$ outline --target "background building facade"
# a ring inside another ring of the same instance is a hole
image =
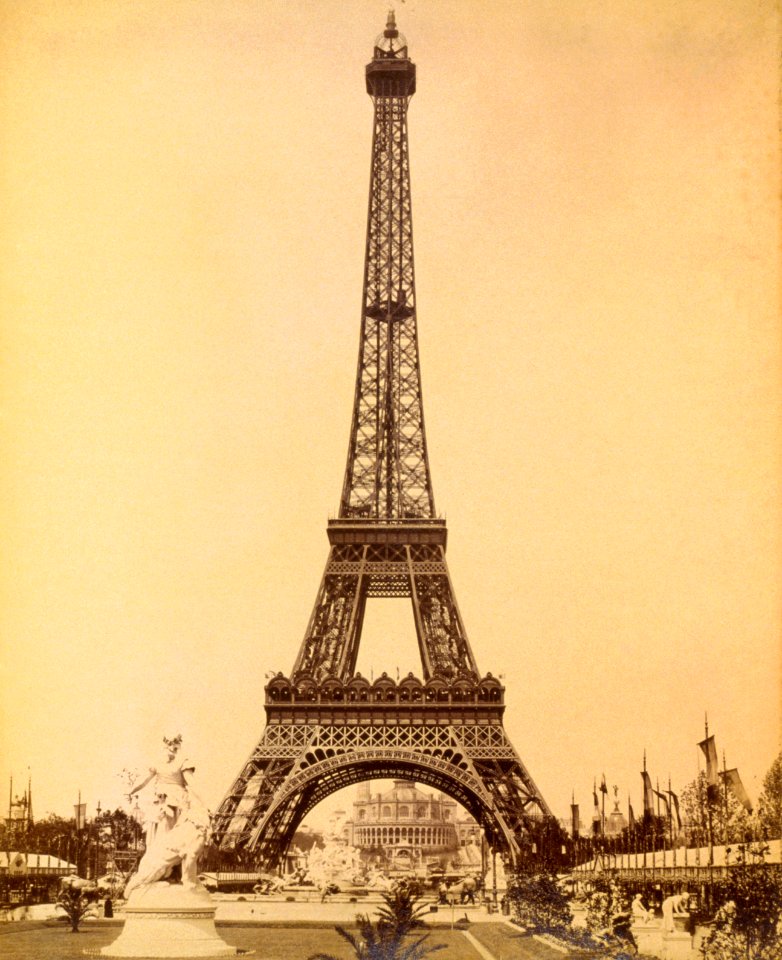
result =
[[[480,830],[478,824],[453,799],[442,793],[421,790],[414,781],[394,780],[391,788],[372,793],[371,782],[360,783],[352,808],[352,818],[345,822],[343,834],[348,843],[359,849],[368,860],[398,870],[466,865],[476,858],[468,853],[480,849]]]

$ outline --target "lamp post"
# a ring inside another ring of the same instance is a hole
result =
[[[485,820],[483,820],[482,828],[480,833],[481,839],[481,887],[483,896],[485,896],[485,880],[487,868],[486,861],[486,831]]]
[[[141,824],[142,816],[140,807],[137,798],[131,813],[134,822],[133,829],[133,847],[134,851],[138,851],[139,831],[139,827]]]
[[[114,888],[116,884],[116,877],[117,867],[116,865],[119,840],[118,811],[115,810],[111,820],[111,875],[112,892],[114,892]]]
[[[101,810],[100,802],[98,799],[96,810],[96,815],[93,821],[95,850],[94,867],[93,880],[97,880],[99,872],[99,860],[100,838],[100,832],[99,821]]]
[[[85,823],[85,806],[81,802],[81,794],[79,790],[77,805],[74,805],[75,817],[75,835],[77,876],[82,877],[83,860],[82,852],[82,833]]]

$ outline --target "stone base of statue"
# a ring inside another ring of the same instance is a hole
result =
[[[647,923],[633,923],[632,928],[632,933],[637,945],[639,955],[658,957],[662,956],[662,948],[663,932],[661,927],[657,921],[654,919]]]
[[[696,955],[692,948],[692,937],[686,931],[676,930],[677,931],[664,933],[662,939],[662,956],[667,960],[690,960]]]
[[[158,882],[149,885],[138,887],[132,892],[125,907],[126,920],[121,934],[113,943],[102,948],[98,956],[113,958],[214,958],[236,956],[239,950],[227,944],[217,934],[214,921],[216,908],[206,890],[200,887],[190,887],[164,882]]]

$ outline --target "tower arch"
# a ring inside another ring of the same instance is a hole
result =
[[[411,751],[387,750],[367,750],[320,759],[312,754],[296,776],[289,779],[284,788],[276,794],[265,815],[255,828],[250,846],[268,867],[274,867],[284,855],[299,825],[313,809],[334,793],[356,784],[378,778],[410,780],[433,788],[457,801],[484,828],[489,843],[499,849],[511,863],[517,862],[520,852],[515,833],[495,807],[480,778],[471,771],[437,757]]]

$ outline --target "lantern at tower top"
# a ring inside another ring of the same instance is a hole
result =
[[[395,14],[392,9],[388,15],[386,27],[383,33],[378,36],[375,42],[374,59],[390,58],[399,59],[407,59],[407,45],[406,38],[396,29]]]
[[[406,37],[397,29],[394,11],[390,10],[385,30],[376,38],[372,62],[366,66],[366,76],[367,92],[373,97],[409,97],[415,92],[416,66],[409,60]]]

